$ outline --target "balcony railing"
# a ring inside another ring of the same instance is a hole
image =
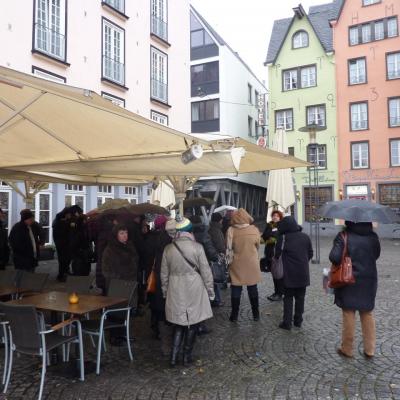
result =
[[[125,67],[124,63],[121,63],[113,59],[106,56],[103,56],[103,77],[121,85],[125,85]]]
[[[125,12],[125,0],[103,0],[103,2],[107,4],[116,10],[124,14]]]
[[[166,41],[168,40],[168,26],[167,22],[164,21],[154,15],[152,15],[151,20],[151,31],[153,34]]]
[[[151,97],[162,102],[167,103],[168,99],[168,85],[165,83],[152,78],[151,81]]]
[[[35,26],[35,49],[61,60],[65,60],[65,35],[55,31],[42,24],[36,23]]]

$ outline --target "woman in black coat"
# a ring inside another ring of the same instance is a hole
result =
[[[275,253],[275,257],[278,258],[282,255],[283,268],[284,302],[284,309],[283,320],[279,327],[283,329],[290,330],[292,326],[292,319],[295,326],[300,328],[303,320],[304,304],[306,291],[306,287],[310,285],[309,262],[313,255],[312,243],[308,235],[302,232],[302,227],[298,225],[295,219],[291,216],[286,216],[278,224],[279,239],[276,245]],[[295,299],[295,312],[293,318],[293,299]]]
[[[266,227],[262,235],[262,237],[265,242],[264,254],[265,260],[266,268],[265,272],[271,272],[271,267],[272,259],[274,255],[275,251],[275,246],[278,240],[279,236],[277,225],[284,217],[282,212],[278,210],[273,210],[271,214],[271,221],[267,223]],[[283,279],[277,279],[273,278],[274,288],[274,293],[270,296],[266,297],[271,301],[278,301],[282,300],[283,292]]]
[[[344,231],[336,236],[329,257],[330,261],[336,265],[340,265],[344,247],[344,241],[343,234],[347,234],[347,252],[352,261],[353,271],[356,283],[342,288],[335,289],[335,304],[342,309],[343,315],[342,346],[338,349],[338,353],[344,356],[352,357],[355,328],[355,312],[359,310],[362,328],[364,347],[364,354],[368,357],[373,357],[375,350],[375,322],[372,312],[375,306],[375,300],[377,289],[377,275],[376,260],[379,258],[381,249],[378,237],[373,230],[372,223],[354,223],[346,221],[346,226]]]

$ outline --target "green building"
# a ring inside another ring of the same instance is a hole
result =
[[[310,187],[308,168],[297,168],[293,174],[295,182],[296,203],[292,211],[300,224],[308,221],[316,205],[338,198],[338,169],[336,115],[335,72],[332,32],[329,21],[335,18],[340,6],[340,1],[333,1],[332,3],[311,7],[307,15],[301,5],[293,9],[294,13],[293,17],[275,21],[274,24],[265,64],[268,68],[269,84],[269,106],[270,146],[277,128],[281,127],[286,130],[289,153],[299,158],[318,164],[319,185],[316,198],[315,187]],[[317,146],[309,146],[310,141],[309,134],[298,129],[313,124],[319,125],[323,130],[317,132],[316,139]]]

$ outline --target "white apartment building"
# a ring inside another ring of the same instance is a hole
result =
[[[267,89],[235,51],[231,48],[196,9],[191,6],[190,16],[191,50],[191,132],[197,134],[202,133],[225,134],[236,137],[241,137],[247,140],[256,141],[259,137],[268,135],[266,120],[260,127],[259,120],[259,101],[260,95],[264,102],[263,112],[265,120],[265,106]],[[265,213],[265,200],[267,181],[267,175],[262,173],[243,175],[235,179],[219,178],[212,178],[203,179],[195,185],[195,192],[200,192],[203,197],[210,197],[216,200],[217,206],[225,204],[246,208],[255,218],[262,218]]]
[[[190,132],[190,83],[182,76],[188,76],[190,64],[189,17],[189,0],[14,0],[10,2],[2,2],[0,6],[0,65],[51,80],[95,91],[116,104],[140,115],[184,132]],[[80,185],[69,185],[51,184],[36,195],[34,208],[36,219],[45,227],[48,243],[52,241],[51,223],[56,213],[67,205],[78,204],[87,212],[110,198],[125,198],[134,203],[148,201],[151,191],[148,187],[102,185],[97,187],[87,187]],[[9,226],[19,220],[19,211],[25,207],[24,200],[5,183],[0,181],[0,207],[8,213]]]

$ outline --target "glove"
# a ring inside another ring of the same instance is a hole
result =
[[[209,296],[210,301],[214,301],[215,299],[215,295],[211,295],[213,296]]]

